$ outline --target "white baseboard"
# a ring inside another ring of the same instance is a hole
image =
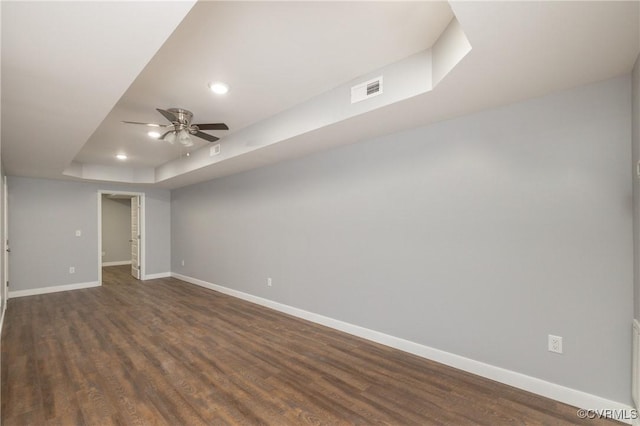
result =
[[[13,298],[45,294],[66,291],[89,288],[95,287],[99,287],[101,285],[96,281],[92,282],[80,283],[64,285],[31,289],[25,290],[9,291],[8,298]]]
[[[533,377],[527,375],[491,365],[420,344],[314,313],[256,296],[177,273],[170,274],[177,279],[254,303],[294,316],[388,346],[483,377],[571,405],[588,410],[598,410],[603,411],[610,410],[614,413],[628,413],[619,420],[630,424],[635,411],[631,406]]]
[[[164,273],[147,274],[141,279],[144,280],[149,280],[163,278],[167,278],[172,276],[173,275],[169,272],[162,272]]]
[[[118,261],[106,262],[102,262],[102,265],[103,267],[108,266],[114,266],[127,265],[131,265],[132,263],[132,261],[130,260],[128,261]]]

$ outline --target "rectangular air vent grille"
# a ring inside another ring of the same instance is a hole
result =
[[[370,96],[380,91],[380,82],[379,80],[375,80],[377,81],[371,83],[367,85],[367,96]]]
[[[352,104],[378,95],[382,93],[383,89],[383,80],[382,75],[378,77],[370,80],[352,87],[351,90],[351,102]]]

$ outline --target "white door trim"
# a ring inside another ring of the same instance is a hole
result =
[[[138,280],[142,279],[142,272],[140,267],[141,249],[141,234],[140,230],[141,200],[140,196],[131,197],[130,206],[130,241],[131,243],[130,248],[131,256],[130,254],[131,262],[131,275]]]
[[[97,254],[98,258],[98,281],[99,285],[102,285],[102,195],[112,194],[138,196],[140,197],[140,215],[139,219],[140,240],[140,271],[141,279],[145,280],[146,274],[146,232],[145,228],[146,224],[145,215],[145,192],[120,191],[98,190],[97,196],[98,206],[97,212],[98,236]]]
[[[2,233],[3,262],[2,281],[2,290],[3,305],[2,318],[4,318],[4,311],[6,308],[8,297],[8,289],[7,285],[9,278],[9,247],[8,240],[9,236],[8,231],[8,188],[7,177],[4,175],[2,185],[3,185],[2,202],[2,218],[3,216]]]

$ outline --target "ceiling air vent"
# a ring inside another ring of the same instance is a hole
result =
[[[351,104],[379,95],[383,92],[383,80],[382,75],[378,77],[373,79],[357,85],[351,88]]]

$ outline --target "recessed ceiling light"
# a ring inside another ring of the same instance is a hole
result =
[[[127,155],[123,154],[118,154],[117,153],[116,158],[120,160],[125,160],[127,159]]]
[[[227,84],[220,82],[212,82],[214,83],[209,83],[208,87],[209,86],[210,90],[217,94],[225,94],[229,91],[229,87]]]
[[[158,132],[154,131],[150,131],[149,133],[148,131],[148,136],[155,139],[159,138],[162,135]]]

